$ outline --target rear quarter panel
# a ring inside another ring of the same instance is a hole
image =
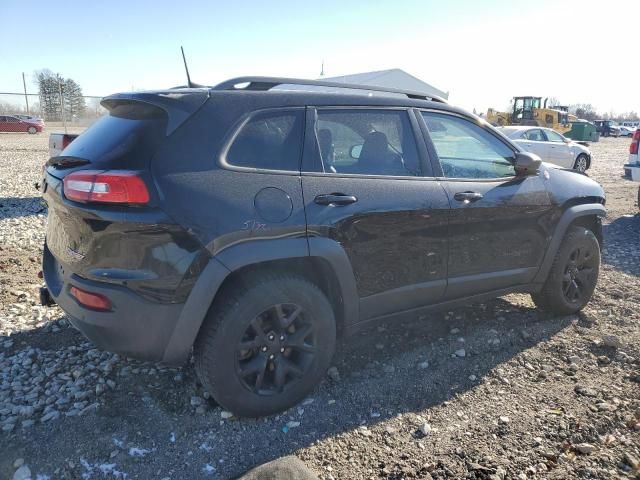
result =
[[[220,98],[209,102],[197,113],[171,135],[164,148],[159,151],[151,163],[152,173],[163,201],[163,209],[173,218],[199,239],[211,254],[217,255],[229,247],[248,241],[292,237],[305,237],[306,227],[300,177],[298,172],[277,173],[241,171],[220,167],[219,155],[231,132],[235,129],[247,108],[244,104]],[[256,196],[268,188],[278,202],[290,203],[287,209],[291,211],[286,218],[273,219],[268,217],[257,206]]]

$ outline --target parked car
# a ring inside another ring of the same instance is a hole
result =
[[[41,132],[43,128],[43,124],[35,123],[30,121],[22,120],[14,116],[4,115],[0,115],[0,132],[10,132],[14,133],[21,132],[26,132],[32,134]]]
[[[562,167],[576,170],[583,173],[590,168],[592,156],[589,148],[565,137],[551,129],[533,126],[529,127],[521,127],[512,126],[499,128],[499,130],[526,151],[532,152],[538,155],[545,161]]]
[[[628,163],[624,165],[624,177],[635,182],[640,182],[640,129],[638,129],[634,132],[629,149]],[[640,187],[639,187],[637,196],[638,206],[640,210]]]
[[[49,136],[49,157],[54,157],[59,156],[64,149],[74,140],[79,136],[79,134],[57,133],[51,133]]]
[[[593,122],[596,126],[597,131],[601,136],[606,137],[611,136],[616,137],[620,136],[620,130],[618,126],[613,121],[609,120],[597,120]]]
[[[631,137],[632,137],[634,133],[637,129],[632,127],[622,125],[618,127],[620,131],[620,136]]]
[[[171,365],[182,365],[193,352],[196,371],[205,388],[220,405],[240,416],[261,416],[287,409],[308,395],[329,369],[337,338],[369,324],[405,314],[416,319],[421,313],[517,292],[530,293],[537,306],[558,315],[574,314],[589,302],[598,278],[605,197],[602,187],[586,176],[548,166],[475,116],[423,94],[370,86],[247,76],[212,87],[118,94],[105,98],[101,104],[109,112],[46,164],[42,186],[49,214],[43,257],[45,286],[41,292],[42,303],[57,302],[73,324],[102,349]],[[286,90],[293,83],[308,89]]]
[[[29,115],[19,114],[15,114],[13,115],[21,120],[30,122],[34,123],[38,123],[44,125],[44,121],[42,118]]]

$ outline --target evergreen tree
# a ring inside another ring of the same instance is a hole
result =
[[[65,120],[71,120],[74,115],[79,116],[85,112],[86,108],[85,100],[82,96],[82,91],[80,86],[72,79],[65,79],[59,74],[55,74],[47,68],[39,71],[35,72],[35,76],[39,91],[39,101],[44,119],[48,121],[58,121],[62,120],[63,109]]]

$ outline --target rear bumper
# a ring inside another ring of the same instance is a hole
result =
[[[143,298],[125,287],[87,280],[72,273],[59,263],[45,244],[43,259],[43,270],[44,278],[52,298],[67,314],[71,323],[99,348],[142,360],[153,361],[165,361],[164,355],[183,308],[184,304],[166,304],[152,302]],[[114,307],[108,312],[95,311],[82,306],[68,293],[72,286],[107,296]]]
[[[635,163],[633,164],[630,163],[623,166],[624,170],[624,177],[631,180],[636,182],[640,182],[640,164]]]

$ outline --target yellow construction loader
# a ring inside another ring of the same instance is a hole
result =
[[[494,126],[521,125],[534,125],[551,128],[560,133],[567,133],[571,128],[571,122],[577,119],[575,116],[568,113],[568,107],[563,106],[555,107],[547,107],[547,98],[542,103],[542,97],[524,96],[522,97],[513,97],[513,108],[511,112],[500,112],[490,108],[486,115],[486,120]]]

